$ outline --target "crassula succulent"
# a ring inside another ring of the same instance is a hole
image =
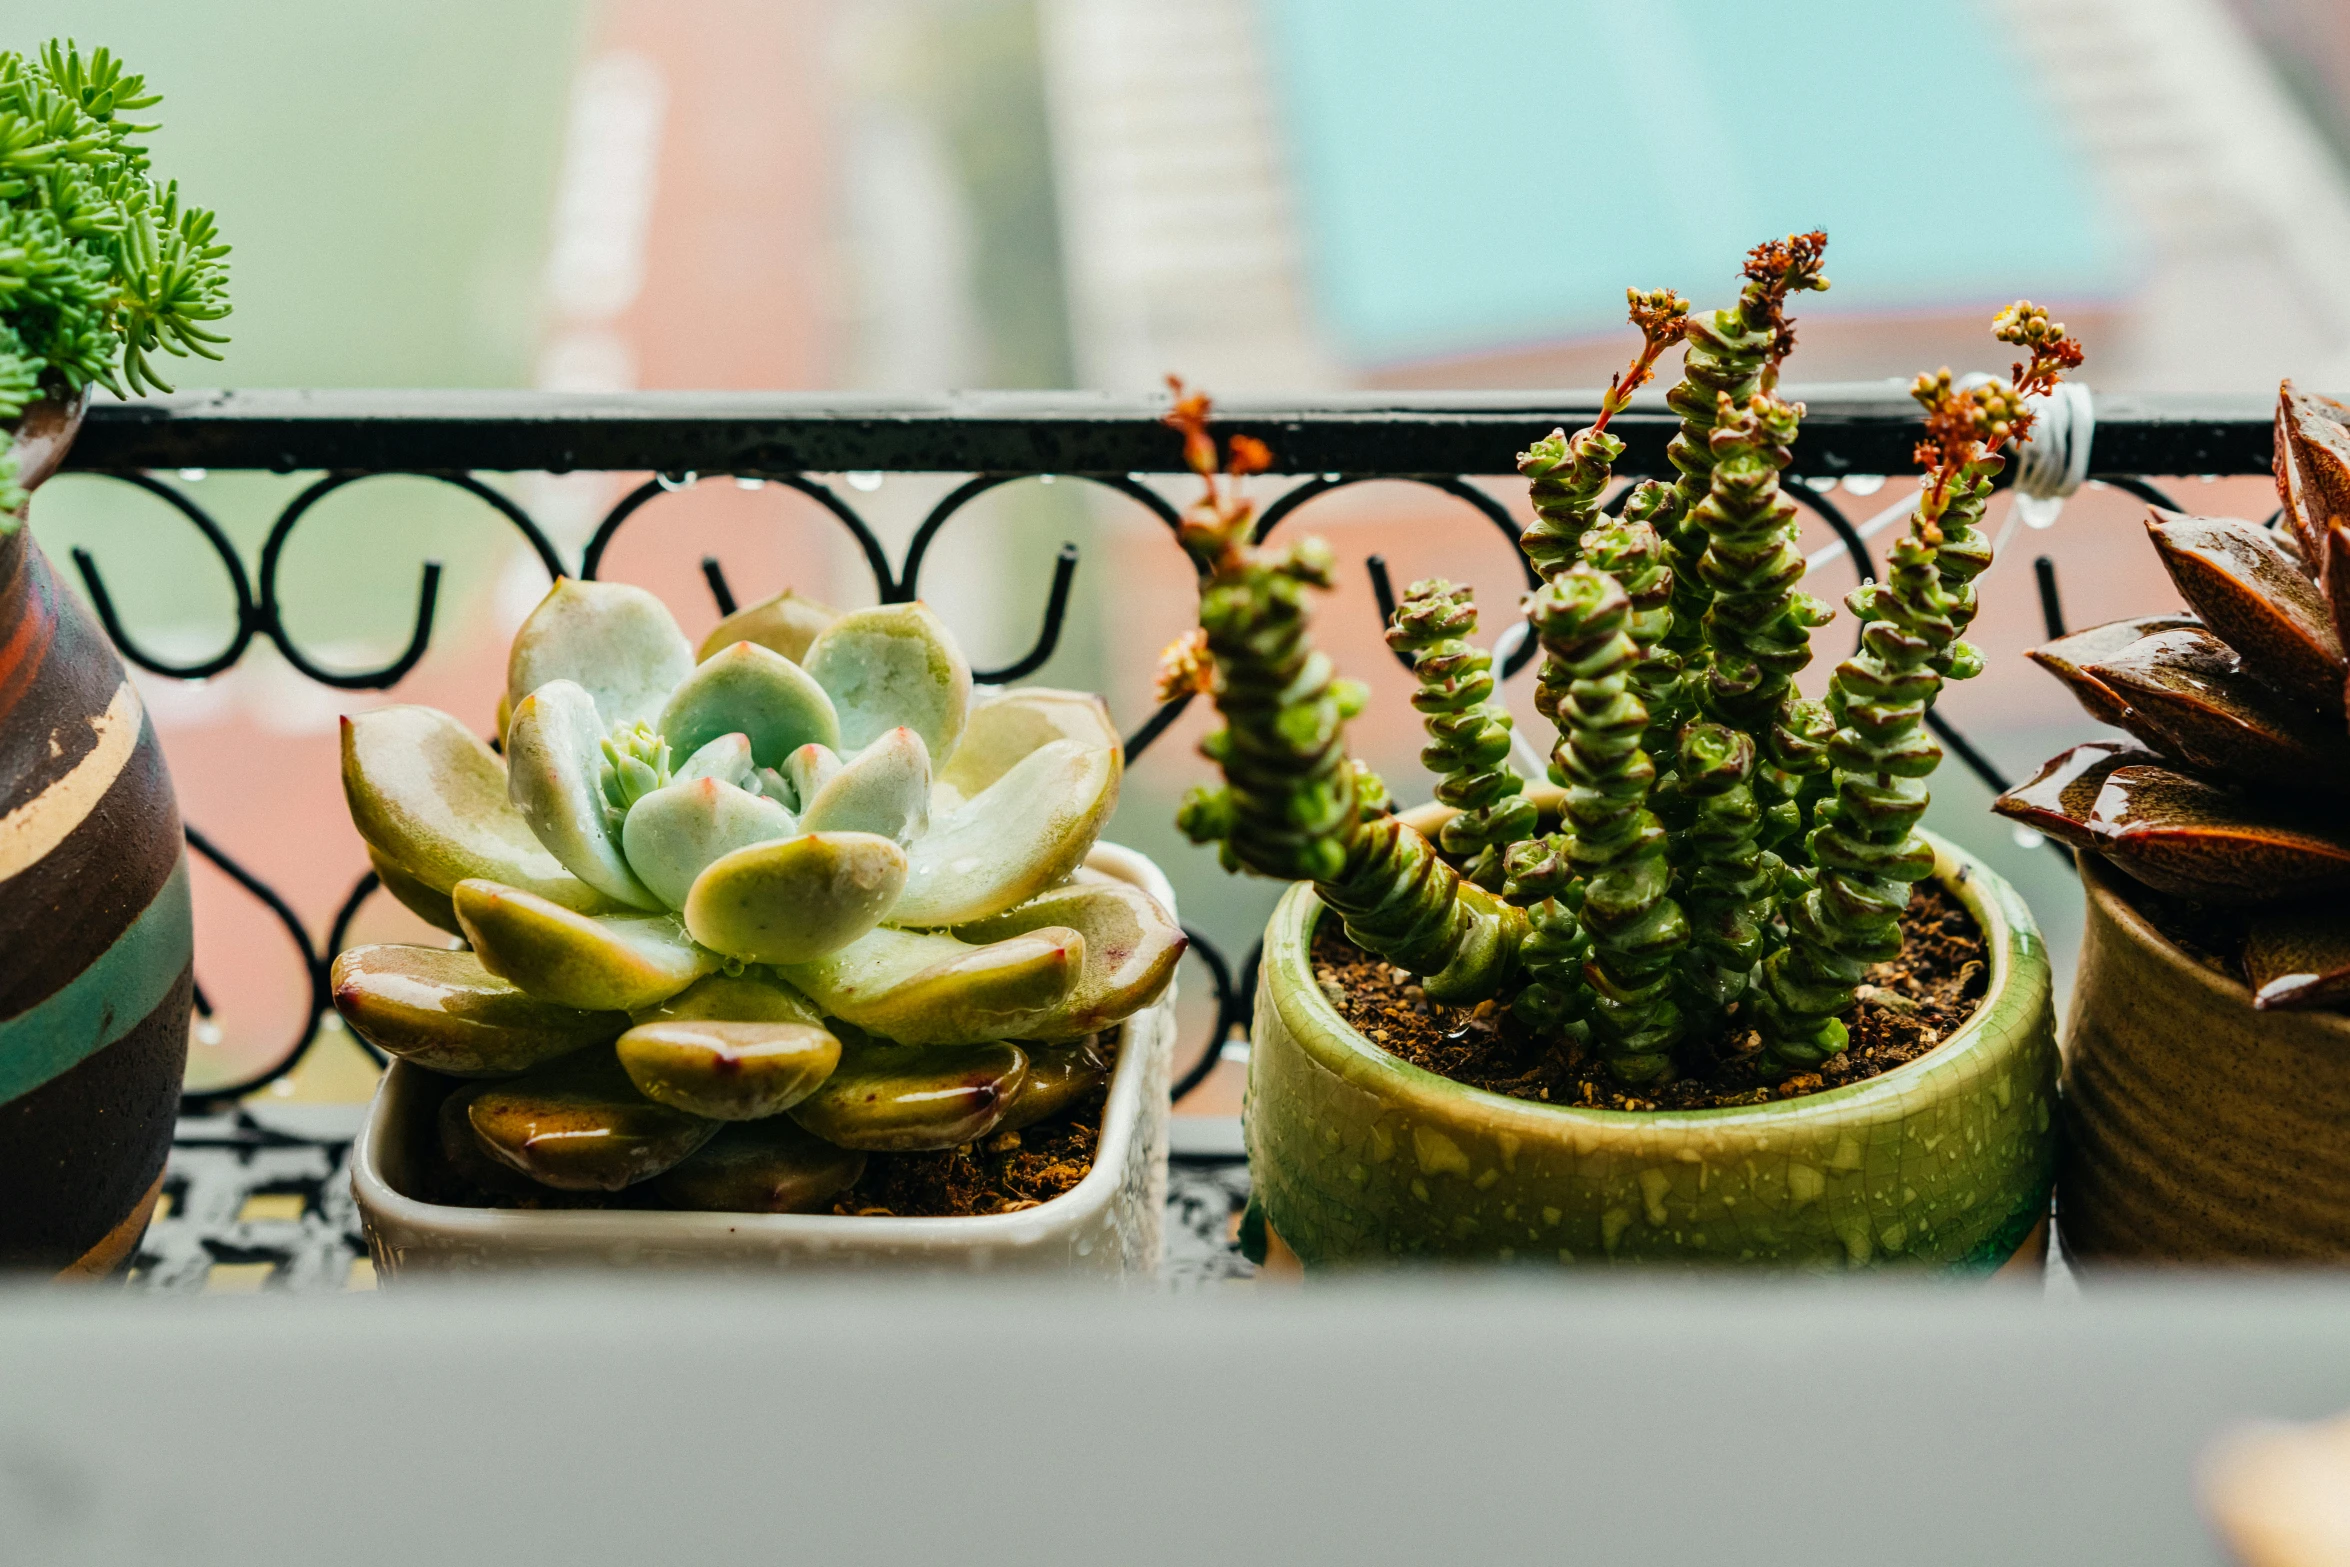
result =
[[[2238,942],[2256,1007],[2323,1005],[2350,999],[2350,835],[2340,805],[2350,786],[2350,736],[2344,725],[2350,610],[2350,407],[2297,391],[2289,380],[2280,388],[2273,463],[2281,508],[2269,524],[2151,509],[2145,526],[2189,613],[2141,616],[2081,630],[2032,651],[2031,656],[2068,686],[2092,717],[2130,737],[2081,744],[2052,759],[2033,780],[2000,797],[1998,810],[2102,859],[2151,889],[2216,910],[2210,925]]]
[[[636,587],[561,579],[515,636],[501,709],[502,755],[451,715],[417,705],[380,708],[344,720],[343,777],[351,814],[386,889],[465,947],[358,946],[336,959],[337,1009],[364,1038],[422,1068],[485,1082],[451,1095],[441,1121],[450,1162],[489,1190],[616,1190],[645,1181],[668,1207],[816,1208],[857,1178],[865,1152],[951,1148],[1052,1115],[1098,1083],[1107,1067],[1100,1040],[1165,989],[1185,941],[1148,894],[1082,867],[1117,799],[1122,751],[1098,698],[1039,688],[975,696],[968,666],[945,628],[918,602],[837,614],[789,593],[727,619],[696,653],[658,599]]]
[[[1307,639],[1306,591],[1330,585],[1330,553],[1314,540],[1267,548],[1236,485],[1268,455],[1242,436],[1219,465],[1204,399],[1180,397],[1171,416],[1208,491],[1184,520],[1183,539],[1203,571],[1199,629],[1169,654],[1163,688],[1207,693],[1226,722],[1202,747],[1224,776],[1186,801],[1179,823],[1237,868],[1310,881],[1359,947],[1418,978],[1431,1002],[1503,1001],[1538,1038],[1598,1054],[1619,1086],[1642,1088],[1740,1063],[1764,1079],[1788,1080],[1847,1048],[1846,1016],[1870,967],[1901,954],[1901,915],[1935,855],[1915,830],[1940,753],[1923,724],[1941,683],[1981,669],[1963,633],[1990,547],[1975,526],[2007,446],[2029,435],[2029,398],[2081,360],[2077,342],[2026,302],[1999,316],[1995,334],[2027,355],[2009,380],[1961,389],[1944,370],[1913,389],[1927,416],[1919,499],[1886,581],[1865,584],[1845,601],[1861,623],[1861,649],[1835,668],[1824,703],[1795,689],[1830,607],[1802,591],[1795,502],[1780,489],[1805,410],[1777,395],[1778,370],[1795,343],[1788,300],[1820,288],[1824,234],[1811,233],[1756,247],[1734,304],[1698,314],[1670,290],[1628,295],[1642,347],[1587,429],[1556,432],[1519,456],[1536,519],[1520,543],[1542,581],[1524,606],[1544,653],[1534,706],[1557,729],[1549,780],[1563,791],[1547,833],[1510,762],[1512,718],[1495,697],[1490,658],[1465,642],[1477,619],[1468,591],[1437,579],[1415,585],[1397,608],[1389,642],[1414,658],[1439,801],[1460,808],[1433,842],[1390,813],[1385,790],[1348,757],[1342,729],[1364,698]],[[1603,507],[1624,442],[1609,429],[1666,348],[1686,344],[1682,376],[1665,399],[1682,424],[1668,451],[1678,479],[1630,486],[1611,516]]]

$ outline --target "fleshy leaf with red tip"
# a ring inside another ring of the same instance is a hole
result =
[[[2028,651],[2027,656],[2064,682],[2094,719],[2114,727],[2126,728],[2127,704],[2115,693],[2083,672],[2085,667],[2127,649],[2144,637],[2165,631],[2194,628],[2199,622],[2187,616],[2161,615],[2122,619],[2075,632]]]
[[[2331,399],[2299,392],[2288,378],[2280,387],[2276,446],[2280,495],[2301,545],[2301,554],[2316,572],[2324,569],[2330,527],[2335,518],[2350,517],[2350,409]]]
[[[2331,609],[2319,587],[2264,527],[2243,520],[2196,517],[2154,508],[2148,520],[2148,531],[2176,587],[2210,630],[2233,649],[2249,672],[2277,690],[2338,714],[2342,712],[2346,663]]]
[[[2265,912],[2250,921],[2243,957],[2257,1010],[2321,1006],[2350,999],[2350,916],[2336,910],[2297,908]]]
[[[2247,905],[2305,899],[2350,889],[2350,833],[2312,817],[2283,812],[2268,802],[2159,766],[2127,766],[2110,773],[2089,815],[2098,850],[2117,868],[2159,890],[2212,904]]]
[[[2099,741],[2076,746],[2050,760],[2032,780],[2005,792],[1992,803],[1995,811],[2076,848],[2096,848],[2098,839],[2088,819],[2107,778],[2119,767],[2161,764],[2161,757],[2125,742]]]
[[[2233,651],[2206,630],[2195,628],[2157,633],[2083,670],[2124,702],[2123,727],[2153,748],[2201,772],[2304,793],[2339,794],[2350,779],[2350,734],[2305,706],[2281,696],[2247,674]]]

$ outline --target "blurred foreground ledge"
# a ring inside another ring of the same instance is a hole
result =
[[[2350,1406],[2350,1281],[2310,1276],[2104,1284],[2065,1306],[1971,1285],[1557,1281],[1423,1274],[1186,1297],[993,1283],[668,1280],[636,1286],[490,1279],[379,1296],[176,1302],[53,1291],[0,1297],[0,1559],[16,1562],[542,1559],[1067,1562],[1511,1560],[2147,1564],[2225,1560],[2197,1509],[2197,1463],[2249,1420],[2306,1420]]]

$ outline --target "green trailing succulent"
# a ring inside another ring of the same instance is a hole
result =
[[[156,371],[158,353],[220,358],[215,324],[227,315],[225,245],[211,212],[181,203],[176,184],[156,181],[143,139],[157,128],[130,118],[161,100],[105,48],[85,56],[72,41],[51,41],[32,56],[0,51],[0,419],[14,421],[45,395],[71,401],[94,384],[121,395],[168,388]],[[14,513],[25,504],[12,457],[0,456],[0,513]]]
[[[1210,693],[1226,723],[1204,748],[1227,781],[1188,802],[1181,822],[1197,840],[1220,842],[1226,865],[1312,882],[1363,948],[1422,977],[1434,999],[1504,998],[1528,1028],[1597,1055],[1628,1090],[1715,1070],[1722,1050],[1773,1080],[1816,1066],[1847,1045],[1844,1018],[1870,965],[1897,956],[1910,888],[1934,863],[1916,828],[1939,753],[1922,726],[1941,681],[1975,674],[1981,659],[1961,640],[1990,551],[1978,524],[2004,445],[2029,435],[2028,396],[2080,361],[2077,343],[2028,303],[2001,315],[1997,335],[2030,351],[2014,382],[1955,392],[1945,371],[1916,388],[1928,414],[1921,501],[1887,579],[1849,595],[1863,649],[1835,670],[1826,703],[1805,700],[1794,685],[1830,609],[1803,592],[1796,505],[1780,489],[1804,411],[1774,391],[1794,334],[1786,300],[1827,286],[1816,232],[1756,248],[1734,307],[1695,315],[1671,292],[1628,295],[1643,347],[1585,430],[1555,433],[1518,456],[1537,516],[1520,541],[1542,581],[1525,606],[1543,653],[1534,706],[1557,727],[1550,828],[1509,762],[1510,717],[1495,697],[1490,657],[1469,644],[1477,618],[1470,593],[1440,580],[1416,585],[1395,612],[1389,643],[1414,655],[1440,803],[1456,807],[1434,845],[1392,814],[1364,808],[1342,730],[1362,702],[1306,639],[1305,591],[1329,584],[1329,553],[1311,540],[1274,552],[1252,544],[1238,480],[1270,459],[1243,439],[1220,477],[1203,398],[1182,398],[1171,418],[1208,490],[1183,530],[1202,571],[1201,630],[1177,648],[1168,688]],[[1601,508],[1625,446],[1610,429],[1670,343],[1687,339],[1684,375],[1666,399],[1682,423],[1668,450],[1678,481],[1632,485],[1612,518]]]
[[[1459,812],[1442,827],[1438,841],[1446,853],[1463,864],[1463,875],[1486,889],[1500,891],[1505,876],[1502,856],[1510,844],[1531,836],[1538,815],[1517,774],[1507,765],[1513,738],[1513,719],[1495,696],[1491,654],[1465,640],[1476,630],[1477,613],[1470,591],[1437,578],[1415,584],[1398,607],[1387,637],[1390,647],[1412,654],[1419,685],[1412,698],[1431,740],[1421,754],[1422,764],[1438,775],[1436,798]]]
[[[469,949],[371,945],[343,952],[333,968],[335,1004],[353,1029],[389,1053],[454,1080],[441,1125],[444,1153],[475,1190],[523,1196],[650,1184],[657,1206],[820,1209],[859,1177],[865,1152],[952,1148],[1056,1114],[1106,1076],[1099,1040],[1165,989],[1185,940],[1148,893],[1082,868],[1115,802],[1122,766],[1119,741],[1098,698],[1029,688],[974,701],[970,669],[943,626],[919,603],[836,614],[790,594],[730,618],[697,653],[656,598],[633,586],[560,580],[515,637],[502,709],[502,757],[448,713],[405,705],[345,719],[342,774],[352,816],[386,889]]]
[[[1253,510],[1237,494],[1237,481],[1266,462],[1265,449],[1244,436],[1233,440],[1228,491],[1220,487],[1205,398],[1181,396],[1170,422],[1185,435],[1187,458],[1208,489],[1183,520],[1182,541],[1203,573],[1199,630],[1172,648],[1160,681],[1163,696],[1194,689],[1211,695],[1226,723],[1202,744],[1225,775],[1222,787],[1194,790],[1180,809],[1178,823],[1195,841],[1220,843],[1227,864],[1283,878],[1312,880],[1361,945],[1423,976],[1428,994],[1441,1000],[1472,1001],[1495,995],[1511,980],[1526,921],[1521,910],[1455,872],[1427,839],[1389,814],[1386,789],[1346,754],[1342,725],[1363,706],[1363,687],[1336,678],[1331,662],[1306,637],[1305,591],[1329,586],[1330,552],[1312,539],[1276,551],[1252,543]]]

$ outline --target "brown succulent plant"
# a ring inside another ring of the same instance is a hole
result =
[[[1999,812],[2103,859],[2156,891],[2225,910],[2241,936],[2243,965],[2257,1008],[2326,1005],[2350,1000],[2350,732],[2345,720],[2350,669],[2350,407],[2296,390],[2289,380],[2279,390],[2274,468],[2282,508],[2274,526],[2152,509],[2146,526],[2190,613],[2121,620],[2063,636],[2029,654],[2071,689],[2090,715],[2137,742],[2097,741],[2071,748],[1996,802]]]

